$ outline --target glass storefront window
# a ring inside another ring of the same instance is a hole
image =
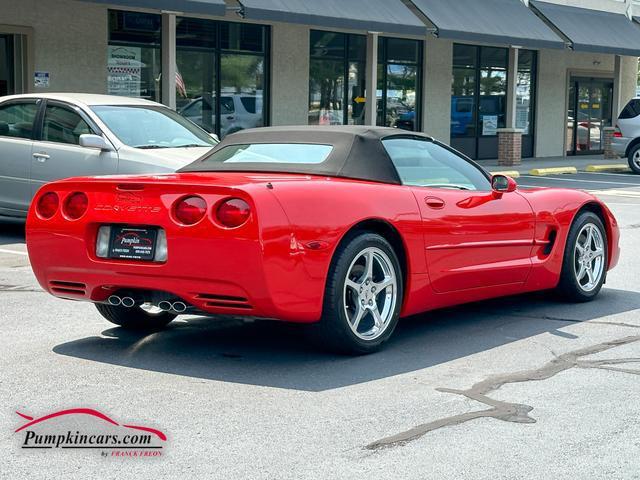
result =
[[[243,24],[191,18],[177,17],[177,102],[178,112],[209,131],[218,134],[221,138],[236,131],[267,125],[266,97],[267,47],[268,27],[254,24]]]
[[[485,135],[496,136],[498,128],[504,128],[506,124],[506,100],[508,57],[508,50],[503,48],[485,47],[480,47],[480,69],[479,126],[481,135]]]
[[[453,73],[452,88],[451,111],[451,136],[474,136],[476,132],[476,86],[477,52],[476,47],[461,45],[455,45],[453,56]]]
[[[154,14],[109,10],[108,76],[107,89],[109,94],[122,96],[146,98],[160,103],[161,89],[161,16]]]
[[[312,30],[310,34],[310,72],[309,95],[309,125],[317,125],[362,124],[364,119],[366,36]]]
[[[453,49],[452,87],[451,94],[451,145],[469,156],[476,159],[496,158],[498,154],[497,129],[506,127],[506,114],[509,50],[505,48],[470,45],[454,44]]]
[[[534,111],[535,99],[534,94],[535,90],[537,59],[537,52],[529,50],[521,50],[519,53],[516,94],[516,128],[523,130],[524,135],[533,135]]]
[[[309,124],[321,125],[342,124],[364,124],[366,57],[366,36],[358,35],[312,30],[310,38],[310,77]],[[379,41],[378,76],[377,99],[378,125],[392,126],[409,130],[418,130],[420,126],[418,112],[422,62],[422,41],[401,39],[381,37]]]
[[[452,92],[451,111],[451,136],[456,137],[493,136],[497,134],[496,129],[505,127],[506,121],[506,102],[508,59],[508,50],[504,48],[471,46],[455,44],[453,56]]]
[[[419,100],[422,61],[422,42],[415,40],[381,37],[379,41],[378,94],[378,125],[390,126],[412,131],[416,131],[420,129]]]

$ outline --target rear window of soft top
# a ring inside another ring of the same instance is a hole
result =
[[[242,144],[230,145],[214,152],[201,162],[203,164],[236,163],[256,163],[279,164],[319,164],[325,161],[329,156],[333,148],[331,145],[317,144],[301,144],[269,143],[257,143],[255,144]]]

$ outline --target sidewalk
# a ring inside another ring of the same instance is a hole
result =
[[[591,165],[615,166],[627,164],[627,159],[620,158],[611,160],[605,160],[602,155],[586,155],[584,156],[558,157],[530,158],[523,159],[521,165],[512,167],[499,165],[497,159],[487,160],[479,160],[478,163],[488,170],[493,172],[500,171],[516,171],[521,174],[529,174],[531,170],[564,167],[574,167],[579,171],[586,171],[586,168]]]

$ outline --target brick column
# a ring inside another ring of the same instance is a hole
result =
[[[522,156],[522,130],[513,128],[503,128],[497,130],[498,138],[498,163],[502,166],[516,166],[521,164]]]
[[[614,159],[618,158],[618,157],[612,148],[612,142],[615,130],[615,127],[603,127],[603,141],[604,159]]]

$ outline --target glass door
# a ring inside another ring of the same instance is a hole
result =
[[[508,57],[508,48],[486,47],[454,44],[453,55],[453,68],[451,102],[451,146],[474,159],[490,159],[498,157],[498,142],[497,129],[504,128],[506,121],[506,104]]]
[[[15,71],[14,48],[14,42],[13,35],[0,35],[0,96],[3,96],[15,93]]]
[[[612,80],[589,78],[572,78],[569,87],[569,102],[567,118],[567,151],[568,155],[597,154],[603,152],[603,129],[612,125],[612,106],[613,84]]]

